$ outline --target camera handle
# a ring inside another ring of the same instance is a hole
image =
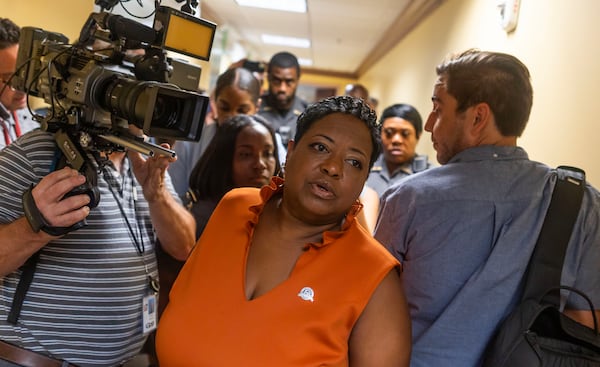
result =
[[[61,169],[67,166],[77,170],[87,178],[83,184],[76,187],[63,196],[64,198],[76,195],[87,194],[91,201],[86,205],[91,209],[95,208],[98,204],[100,200],[100,193],[97,184],[98,178],[96,168],[89,160],[87,155],[76,140],[72,139],[68,133],[60,128],[55,134],[55,139],[59,148],[62,152],[62,155],[58,161],[55,170]],[[85,219],[69,227],[69,232],[80,228],[87,225]]]
[[[75,195],[86,194],[90,197],[90,201],[87,205],[92,209],[98,205],[100,198],[100,194],[97,185],[97,174],[93,166],[77,151],[70,150],[69,142],[74,147],[76,146],[70,139],[67,134],[61,130],[54,135],[58,145],[64,154],[58,152],[52,165],[52,171],[60,169],[68,165],[75,168],[86,176],[86,182],[76,187],[64,195],[63,199],[67,197]],[[38,232],[41,230],[53,236],[61,236],[73,231],[81,228],[87,225],[86,219],[84,219],[68,227],[61,227],[51,226],[43,216],[33,198],[32,191],[35,186],[33,184],[24,193],[22,197],[22,202],[24,215],[34,232]],[[76,156],[71,155],[75,153]]]
[[[175,158],[176,156],[176,152],[170,149],[165,148],[159,145],[148,142],[136,137],[132,136],[119,136],[112,134],[98,134],[97,136],[113,144],[134,150],[142,154],[152,157],[159,155]]]
[[[140,80],[149,81],[155,81],[163,83],[169,82],[169,79],[173,72],[173,68],[170,63],[164,50],[155,48],[146,48],[144,55],[139,55],[132,57],[128,57],[134,66],[133,70],[136,78]],[[125,60],[129,59],[126,55]]]

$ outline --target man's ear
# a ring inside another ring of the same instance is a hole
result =
[[[474,130],[474,132],[480,133],[484,131],[487,126],[491,123],[493,123],[493,115],[491,110],[488,104],[483,102],[473,106],[472,117],[473,118],[472,127]]]

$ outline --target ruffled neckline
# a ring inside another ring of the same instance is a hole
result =
[[[268,201],[275,195],[282,193],[285,181],[282,177],[273,176],[270,183],[271,184],[263,186],[260,190],[261,203],[254,205],[249,208],[252,214],[252,218],[248,222],[248,228],[251,234],[258,221],[258,219]],[[310,247],[319,248],[324,247],[332,243],[336,240],[342,237],[356,219],[357,215],[363,206],[357,199],[346,215],[341,226],[341,230],[337,231],[325,231],[323,234],[323,239],[321,243],[309,243]]]

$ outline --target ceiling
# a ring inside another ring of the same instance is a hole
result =
[[[298,58],[312,60],[312,66],[302,66],[302,71],[357,78],[384,55],[429,14],[445,0],[307,0],[308,13],[295,13],[248,7],[240,7],[235,0],[201,0],[202,17],[233,30],[242,38],[240,42],[252,59],[259,61],[268,61],[272,55],[284,49],[295,54]],[[261,34],[267,34],[309,39],[312,47],[305,49],[263,44]]]

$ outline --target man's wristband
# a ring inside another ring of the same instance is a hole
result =
[[[69,227],[54,227],[49,225],[39,210],[32,195],[32,191],[35,186],[32,184],[23,194],[22,199],[23,209],[25,216],[33,231],[37,233],[41,230],[52,236],[61,236],[66,234],[71,231],[82,227],[82,225],[78,225],[80,222],[73,226]]]

